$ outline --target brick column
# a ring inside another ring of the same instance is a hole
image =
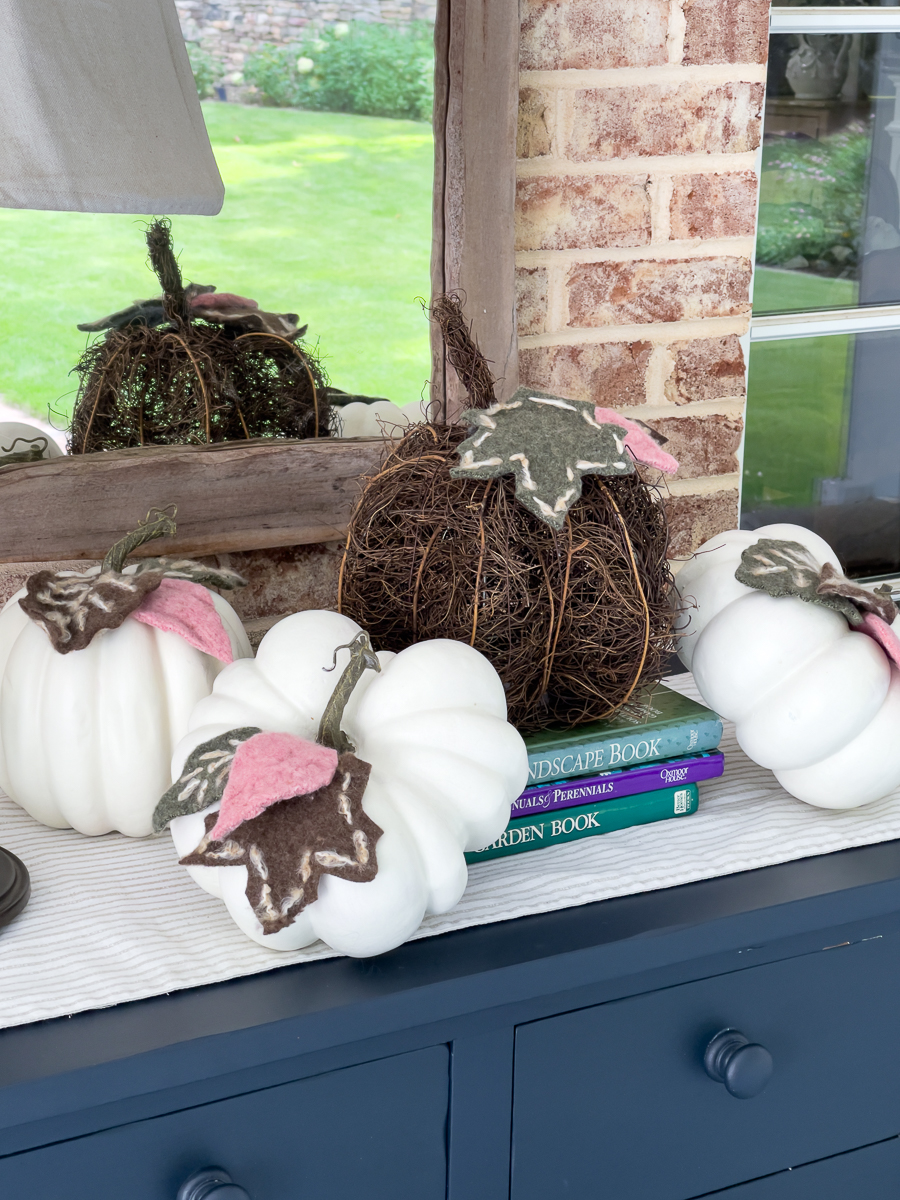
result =
[[[667,499],[674,557],[688,554],[710,535],[737,524],[740,448],[746,387],[742,337],[747,333],[767,42],[768,0],[522,0],[516,235],[519,296],[520,377],[523,383],[606,404],[652,422],[682,464]]]

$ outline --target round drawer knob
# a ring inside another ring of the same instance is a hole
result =
[[[753,1043],[736,1029],[726,1029],[716,1034],[707,1046],[704,1056],[704,1066],[710,1078],[722,1084],[731,1095],[740,1099],[752,1098],[760,1094],[767,1085],[773,1074],[773,1062],[771,1054],[761,1045]]]
[[[250,1200],[248,1193],[241,1187],[234,1184],[229,1174],[224,1169],[212,1167],[195,1172],[179,1188],[176,1200]]]

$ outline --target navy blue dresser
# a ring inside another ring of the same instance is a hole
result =
[[[900,843],[891,843],[423,940],[372,961],[330,960],[0,1033],[0,1195],[6,1200],[547,1200],[679,1200],[712,1195],[738,1200],[897,1200],[900,1187]]]

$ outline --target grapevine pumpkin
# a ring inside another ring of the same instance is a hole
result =
[[[151,834],[153,808],[169,781],[169,764],[174,746],[183,735],[194,704],[207,693],[225,663],[252,653],[240,620],[228,602],[202,584],[233,587],[241,580],[232,572],[211,570],[189,560],[158,557],[125,567],[127,554],[148,539],[175,532],[170,515],[156,512],[136,531],[115,544],[101,566],[83,573],[38,571],[0,612],[0,788],[44,825],[96,835],[115,830],[134,837]]]
[[[373,652],[362,629],[348,617],[329,611],[306,611],[281,620],[264,638],[254,660],[235,662],[218,676],[211,694],[196,705],[188,734],[176,748],[172,771],[176,782],[161,800],[154,822],[159,829],[169,823],[178,854],[198,883],[223,901],[238,926],[262,946],[291,951],[320,939],[345,954],[362,957],[382,953],[410,937],[427,913],[446,912],[458,902],[468,880],[464,852],[488,845],[507,826],[511,803],[527,783],[527,755],[521,737],[507,721],[503,686],[488,660],[469,646],[444,639],[419,643],[397,654]]]
[[[844,578],[836,554],[821,538],[800,526],[774,525],[752,531],[734,530],[709,539],[677,576],[686,619],[679,656],[691,670],[705,702],[736,725],[737,740],[751,759],[772,771],[785,790],[809,804],[826,808],[854,808],[880,798],[900,784],[900,642],[897,637],[900,619],[888,592],[863,588]]]

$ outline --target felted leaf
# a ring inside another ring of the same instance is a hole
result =
[[[858,631],[867,634],[877,642],[894,665],[900,668],[900,641],[891,626],[875,613],[869,612],[864,616]]]
[[[274,933],[291,924],[300,912],[317,898],[319,880],[324,873],[361,884],[373,880],[377,872],[376,844],[383,831],[363,811],[361,801],[372,767],[349,753],[340,756],[334,777],[328,785],[308,795],[296,796],[271,805],[260,815],[247,820],[220,841],[211,837],[217,814],[205,816],[206,834],[193,852],[179,860],[185,866],[246,866],[248,874],[246,895],[266,934]]]
[[[634,473],[633,461],[625,451],[625,433],[619,423],[598,423],[592,403],[560,398],[552,394],[522,387],[509,400],[485,409],[468,410],[462,418],[476,429],[459,447],[460,464],[449,472],[455,478],[489,479],[515,473],[517,499],[540,519],[555,529],[562,529],[570,506],[581,496],[583,474],[621,475]]]
[[[233,662],[233,652],[230,640],[217,611],[211,594],[205,586],[179,578],[162,577],[157,588],[148,594],[138,608],[130,614],[133,619],[158,629],[176,634],[196,648],[226,663]]]
[[[154,833],[161,832],[174,818],[199,812],[221,800],[237,750],[247,741],[262,732],[258,727],[239,727],[200,744],[188,757],[177,781],[163,794],[154,811],[152,820]]]
[[[823,597],[838,596],[847,599],[862,613],[871,613],[877,616],[889,627],[899,612],[891,596],[891,591],[889,585],[883,585],[872,592],[855,584],[834,569],[830,563],[826,563],[822,569],[817,589],[818,594]]]
[[[167,556],[143,559],[136,566],[135,574],[141,574],[148,571],[157,572],[168,578],[187,580],[204,586],[232,590],[246,585],[246,581],[236,572],[228,568],[212,567],[187,558],[179,559]]]
[[[220,840],[228,835],[241,823],[259,815],[274,803],[296,796],[315,792],[329,784],[334,776],[338,760],[337,751],[288,733],[278,732],[264,732],[255,735],[237,748],[223,794],[218,819],[210,834],[213,839]]]
[[[735,578],[744,585],[763,591],[776,598],[790,596],[837,611],[854,627],[862,625],[865,612],[874,612],[889,625],[897,615],[897,609],[890,597],[861,588],[836,571],[831,564],[820,565],[809,550],[800,543],[786,540],[763,538],[742,552],[741,563],[735,572]]]
[[[678,469],[678,463],[673,456],[659,448],[667,439],[658,440],[660,436],[653,430],[640,423],[629,420],[611,409],[596,406],[594,413],[598,423],[610,423],[617,424],[626,430],[625,445],[637,461],[673,475]]]
[[[85,648],[100,630],[119,626],[162,581],[162,573],[149,571],[138,575],[108,571],[92,575],[66,575],[41,569],[26,580],[26,596],[19,600],[19,605],[28,616],[46,632],[55,650],[62,654]]]

